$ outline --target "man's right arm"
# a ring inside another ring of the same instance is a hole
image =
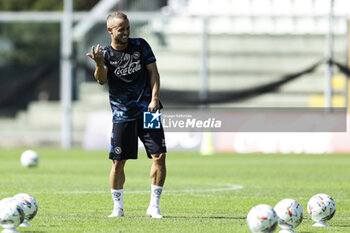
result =
[[[96,63],[96,67],[95,69],[94,76],[97,82],[101,85],[105,84],[107,81],[107,68],[103,63],[101,64]]]
[[[86,55],[95,61],[96,65],[95,69],[94,76],[97,82],[101,85],[105,84],[107,81],[107,72],[108,70],[104,63],[103,51],[99,44],[98,46],[97,44],[96,50],[95,52],[94,46],[92,46],[91,51],[91,53],[87,53]]]

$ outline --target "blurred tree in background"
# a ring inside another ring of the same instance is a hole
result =
[[[3,111],[0,111],[0,115],[4,113],[4,109],[8,109],[13,114],[17,108],[24,108],[29,101],[37,98],[39,93],[44,90],[50,94],[49,99],[56,100],[59,98],[59,75],[60,33],[60,24],[49,22],[32,22],[0,22],[0,95],[2,102],[0,100],[0,106]],[[63,0],[0,0],[0,11],[12,11],[16,12],[23,11],[63,11]],[[99,0],[74,0],[74,11],[89,11]],[[42,79],[27,78],[41,72],[39,72],[45,65],[50,65],[51,72],[46,74]],[[14,101],[13,99],[20,95],[22,101]],[[24,84],[21,87],[20,83]]]
[[[0,24],[0,36],[10,41],[12,45],[13,50],[10,56],[6,56],[9,62],[14,62],[26,66],[31,66],[47,60],[57,59],[57,54],[59,54],[60,24],[58,23],[49,23],[18,22],[14,23],[10,23]],[[63,0],[58,1],[56,0],[0,0],[0,11],[63,11]],[[89,11],[99,0],[74,0],[74,9],[78,11]]]
[[[0,10],[3,11],[59,11],[63,9],[63,0],[1,0],[0,3]],[[91,9],[99,0],[73,0],[74,6],[74,10],[77,11],[87,11]]]

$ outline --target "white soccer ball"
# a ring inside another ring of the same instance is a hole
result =
[[[312,219],[313,220],[317,222],[325,222],[330,220],[334,215],[336,211],[336,206],[335,202],[333,198],[326,194],[315,194],[309,201],[307,206],[307,210],[309,215]]]
[[[38,165],[39,161],[39,157],[38,153],[32,150],[27,150],[22,153],[20,160],[23,167],[34,167]]]
[[[303,209],[301,205],[295,200],[291,199],[284,199],[280,201],[275,205],[274,209],[279,218],[279,226],[283,229],[293,229],[295,228],[302,222],[303,218]]]
[[[24,220],[24,213],[18,201],[12,198],[10,199],[12,200],[7,199],[7,200],[1,202],[0,211],[0,224],[3,228],[8,229],[14,229],[18,227]]]
[[[24,212],[24,222],[27,223],[27,222],[32,220],[36,215],[38,210],[38,206],[35,198],[32,196],[28,194],[24,193],[18,193],[20,194],[16,194],[13,198],[19,202]]]
[[[13,198],[12,197],[8,197],[6,198],[5,198],[1,200],[0,201],[0,209],[5,208],[6,205],[11,201],[12,201]]]
[[[269,233],[275,231],[276,228],[278,223],[278,217],[274,210],[271,206],[264,204],[259,204],[251,209],[248,214],[247,217],[247,221],[249,229],[254,233]]]

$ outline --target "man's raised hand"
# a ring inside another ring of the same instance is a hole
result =
[[[103,50],[99,44],[98,44],[96,48],[96,50],[95,52],[95,48],[96,47],[92,46],[91,51],[91,53],[87,53],[86,56],[87,56],[94,60],[97,64],[100,63],[100,64],[103,63]]]

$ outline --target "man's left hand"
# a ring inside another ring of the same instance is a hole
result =
[[[160,106],[159,105],[159,101],[157,100],[152,100],[149,105],[148,107],[148,111],[150,112],[154,112],[158,110],[159,110]]]

